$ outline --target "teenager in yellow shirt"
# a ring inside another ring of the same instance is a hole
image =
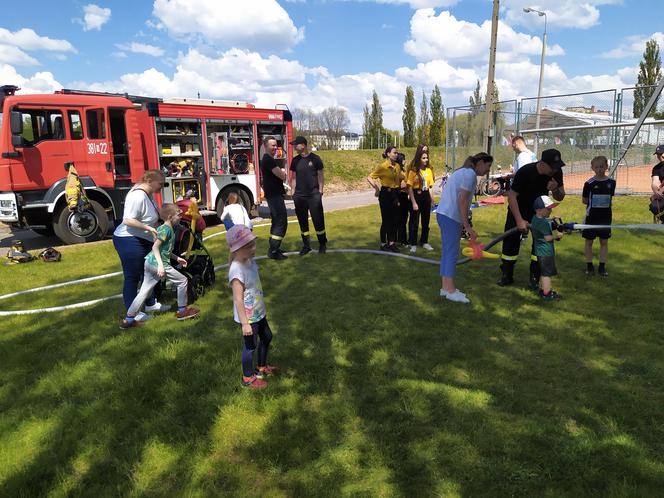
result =
[[[398,195],[401,182],[405,175],[401,171],[400,167],[397,161],[398,153],[396,147],[388,146],[383,154],[384,161],[372,171],[372,172],[367,178],[368,183],[375,189],[375,194],[379,201],[382,222],[381,229],[381,233],[386,233],[387,243],[381,246],[383,251],[400,252],[396,244],[399,215],[399,199]]]
[[[409,166],[406,183],[408,187],[408,194],[410,203],[409,236],[408,242],[410,246],[410,253],[416,253],[419,221],[421,217],[422,230],[418,244],[428,251],[432,251],[433,247],[428,242],[431,207],[434,203],[433,195],[431,190],[435,178],[432,170],[429,164],[429,155],[426,146],[419,145],[414,158]]]

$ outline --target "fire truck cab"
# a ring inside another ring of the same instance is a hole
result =
[[[262,141],[270,135],[278,142],[277,162],[286,169],[291,156],[292,118],[288,109],[260,109],[243,102],[185,99],[164,100],[155,98],[71,90],[62,90],[53,94],[17,95],[17,86],[0,86],[0,221],[16,227],[29,228],[43,235],[55,234],[65,243],[77,243],[102,239],[111,226],[122,221],[125,195],[147,169],[161,169],[167,178],[160,202],[175,202],[184,198],[196,198],[203,214],[220,214],[230,193],[234,191],[249,212],[261,201],[259,161],[264,152]],[[68,168],[75,166],[92,208],[83,212],[69,211],[64,194]]]

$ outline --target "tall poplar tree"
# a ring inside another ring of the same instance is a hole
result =
[[[418,122],[417,133],[418,144],[424,144],[428,143],[430,123],[428,105],[426,95],[423,90],[422,94],[422,98],[420,106],[420,113]]]
[[[435,85],[430,98],[430,105],[431,121],[429,135],[429,144],[432,146],[439,146],[443,144],[444,138],[444,107],[442,101],[442,97],[438,86]]]
[[[383,124],[383,113],[377,92],[374,90],[373,92],[371,109],[370,114],[370,122],[371,126],[370,130],[371,136],[371,140],[375,141],[376,148],[380,148],[382,146]]]
[[[415,141],[416,125],[416,117],[415,100],[413,88],[411,86],[407,86],[405,95],[403,115],[402,118],[404,138],[404,147],[413,147],[416,145]]]
[[[653,39],[647,41],[645,50],[643,54],[643,59],[639,64],[639,70],[634,96],[633,111],[634,117],[639,117],[645,108],[647,103],[655,90],[654,85],[658,84],[662,77],[661,62],[658,43]],[[656,102],[648,116],[655,116],[657,108],[657,100]]]
[[[362,132],[363,136],[362,149],[370,149],[372,145],[370,133],[372,128],[371,120],[371,116],[368,105],[366,103],[363,110],[363,125]]]

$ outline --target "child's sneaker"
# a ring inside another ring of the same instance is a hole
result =
[[[135,320],[140,322],[144,322],[152,318],[152,315],[140,311],[136,314],[135,319]]]
[[[457,289],[455,291],[451,293],[447,293],[445,296],[446,299],[451,301],[456,302],[467,304],[471,302],[470,301],[466,296],[466,295]]]
[[[607,277],[608,275],[608,273],[605,267],[601,268],[599,268],[598,273],[599,275],[603,277]]]
[[[415,245],[411,245],[413,246],[410,246],[410,253],[416,253],[416,251],[417,247]]]
[[[275,375],[278,371],[278,367],[273,365],[265,365],[267,366],[257,367],[255,375],[258,379],[264,379],[267,377]]]
[[[242,385],[247,388],[256,390],[263,389],[267,387],[267,382],[264,380],[257,377],[257,375],[250,376],[252,377],[247,377],[243,376],[242,381]]]
[[[426,243],[422,245],[423,248],[428,251],[432,251],[435,249],[428,243]]]
[[[165,312],[170,310],[171,306],[160,303],[157,301],[152,305],[150,306],[146,305],[145,308],[146,312]]]
[[[123,319],[120,324],[119,328],[122,330],[127,330],[133,328],[138,328],[143,327],[144,323],[135,319],[131,321],[129,321],[125,319]]]
[[[562,296],[555,291],[551,290],[548,294],[544,294],[542,290],[540,290],[539,293],[539,297],[544,300],[549,301],[558,300],[562,299]]]
[[[195,318],[199,316],[199,310],[196,308],[190,307],[192,308],[188,307],[184,309],[184,310],[176,312],[176,318],[181,321],[184,320]]]

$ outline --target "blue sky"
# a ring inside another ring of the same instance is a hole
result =
[[[346,107],[351,118],[351,129],[360,129],[362,108],[375,88],[381,98],[387,127],[400,128],[405,85],[414,86],[418,96],[439,84],[446,107],[466,104],[478,78],[486,84],[491,0],[224,0],[84,1],[30,1],[30,15],[20,8],[5,9],[0,20],[0,82],[17,84],[28,92],[50,92],[63,86],[166,97],[196,96],[247,100],[269,108],[280,103],[319,110],[332,105]],[[576,92],[632,86],[646,40],[654,36],[662,46],[664,37],[657,24],[644,22],[662,12],[661,0],[502,0],[496,81],[503,99],[536,95],[543,26],[536,15],[522,13],[524,5],[547,11],[549,37],[545,73],[544,94]]]

